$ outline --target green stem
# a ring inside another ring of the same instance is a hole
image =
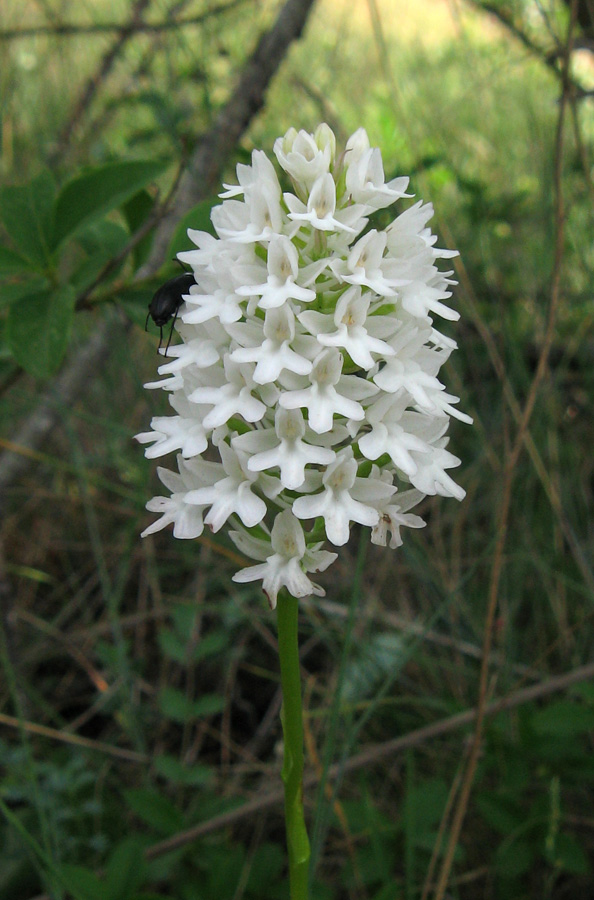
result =
[[[298,600],[283,590],[278,599],[277,609],[278,619],[278,641],[283,699],[283,706],[281,716],[284,738],[284,759],[282,772],[285,794],[285,812],[291,900],[307,900],[310,847],[304,819],[302,783],[303,777],[303,731],[300,668],[298,641]]]

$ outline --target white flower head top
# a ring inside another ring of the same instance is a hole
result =
[[[451,297],[452,273],[438,270],[438,261],[456,253],[438,249],[427,223],[433,212],[430,204],[417,203],[395,216],[386,229],[378,231],[370,217],[407,196],[408,178],[386,180],[380,152],[360,128],[339,153],[332,130],[324,123],[312,134],[291,129],[273,145],[282,178],[264,152],[254,151],[251,165],[237,165],[238,185],[227,185],[211,217],[216,235],[189,230],[195,248],[179,255],[192,269],[196,283],[184,300],[175,325],[182,342],[170,348],[168,361],[158,369],[166,378],[147,386],[166,390],[174,416],[152,418],[150,431],[137,435],[150,459],[177,450],[177,471],[159,469],[159,477],[172,496],[151,499],[146,508],[162,515],[143,532],[149,535],[172,523],[174,537],[198,538],[206,526],[217,532],[225,526],[239,550],[255,562],[233,575],[239,584],[259,580],[273,609],[281,587],[297,598],[325,593],[308,575],[326,570],[338,554],[322,549],[325,541],[337,547],[347,543],[352,522],[371,528],[372,543],[400,547],[402,527],[421,528],[424,520],[409,511],[431,493],[462,499],[466,493],[447,472],[461,461],[446,449],[450,416],[469,423],[473,420],[456,408],[459,399],[447,392],[437,373],[457,345],[435,329],[434,316],[455,320],[459,314],[441,301]]]

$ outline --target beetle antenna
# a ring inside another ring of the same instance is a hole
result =
[[[151,313],[149,308],[149,313],[148,311],[147,316],[145,322],[145,333],[148,329],[148,321],[151,316]]]

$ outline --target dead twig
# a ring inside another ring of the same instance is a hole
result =
[[[35,26],[23,28],[0,30],[0,41],[7,41],[40,36],[59,37],[66,37],[121,32],[130,28],[129,24],[113,22],[78,24],[59,24],[48,26]],[[158,33],[201,24],[210,18],[231,11],[249,0],[232,0],[232,2],[224,3],[212,7],[201,14],[177,19],[169,15],[167,19],[157,22],[137,22],[131,30],[135,33]]]
[[[419,746],[472,723],[477,718],[477,708],[471,708],[450,717],[413,731],[408,734],[368,748],[352,757],[343,764],[336,764],[330,767],[328,774],[330,778],[367,767],[410,748]],[[281,804],[285,798],[283,788],[261,794],[239,807],[223,813],[147,848],[145,855],[148,861],[185,846],[206,835],[234,825],[257,814]],[[573,685],[592,679],[594,675],[594,662],[517,691],[501,699],[487,704],[483,711],[484,717],[490,717],[506,710],[510,710],[569,688]],[[304,779],[304,790],[318,784],[318,773],[312,773]],[[46,893],[35,897],[30,900],[52,900]]]
[[[184,166],[180,165],[173,183],[164,201],[156,207],[151,214],[117,255],[108,260],[94,280],[77,299],[75,309],[79,310],[94,305],[89,303],[89,299],[95,290],[117,267],[153,229],[167,213],[170,202],[178,187]]]
[[[261,37],[255,50],[245,66],[236,89],[220,113],[212,129],[206,135],[183,178],[173,210],[160,221],[152,254],[138,274],[138,279],[149,277],[159,269],[172,231],[177,221],[202,197],[208,196],[219,179],[227,160],[254,116],[262,106],[266,89],[292,42],[300,37],[314,0],[287,0],[271,29]],[[46,392],[37,409],[16,435],[14,441],[23,451],[33,450],[41,444],[58,420],[60,408],[71,407],[87,385],[91,384],[93,374],[102,369],[109,351],[113,324],[106,321],[100,324],[89,342],[63,370],[51,388]],[[6,489],[20,476],[28,464],[28,456],[23,452],[17,454],[9,451],[0,455],[0,512]]]
[[[61,160],[64,156],[82,117],[90,107],[95,94],[108,75],[122,49],[135,33],[141,23],[141,17],[150,4],[150,0],[136,0],[130,19],[127,23],[120,27],[118,36],[101,60],[97,70],[88,80],[69,118],[62,128],[52,154],[53,160]]]
[[[26,721],[0,713],[0,724],[10,727],[21,729],[27,733],[34,734],[62,743],[74,745],[133,762],[145,764],[149,761],[149,757],[141,753],[87,738],[74,733],[70,733],[32,722]]]
[[[471,708],[400,737],[369,748],[352,757],[344,763],[331,766],[328,773],[331,778],[363,768],[456,730],[473,722],[478,714],[476,708]],[[152,859],[183,846],[202,836],[232,825],[257,813],[283,802],[284,793],[282,788],[257,797],[238,808],[222,814],[149,847],[146,852],[147,858]],[[492,716],[502,711],[513,709],[594,677],[594,662],[572,671],[520,690],[502,699],[486,705],[483,712],[486,717]],[[319,776],[315,773],[304,778],[304,789],[316,786]]]
[[[565,114],[571,92],[569,77],[569,67],[577,5],[577,0],[572,1],[572,13],[565,48],[561,94],[555,141],[554,195],[555,199],[555,245],[554,262],[551,283],[551,296],[547,325],[537,366],[511,450],[505,465],[503,476],[502,498],[497,529],[497,536],[490,581],[479,683],[476,720],[468,761],[451,823],[448,842],[434,894],[435,900],[443,900],[448,883],[455,852],[470,797],[482,742],[484,720],[487,707],[488,678],[495,617],[499,595],[499,588],[508,528],[513,486],[516,468],[524,443],[537,395],[546,371],[550,349],[552,345],[559,303],[565,228],[565,218],[563,188],[563,159]]]
[[[155,266],[155,260],[161,260],[165,252],[169,237],[174,225],[188,209],[212,194],[218,185],[223,166],[250,122],[263,106],[267,88],[291,44],[300,37],[314,0],[286,0],[272,28],[261,37],[252,55],[244,67],[235,90],[228,102],[219,113],[211,129],[205,134],[188,166],[169,216],[164,219],[159,233],[156,238],[148,265]]]

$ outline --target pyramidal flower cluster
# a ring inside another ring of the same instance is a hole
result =
[[[274,143],[274,153],[291,190],[284,192],[273,164],[263,152],[254,150],[251,165],[237,165],[237,185],[224,185],[223,200],[210,214],[217,235],[189,230],[195,248],[178,256],[193,271],[196,280],[179,311],[176,327],[182,342],[169,348],[166,360],[157,370],[164,378],[145,387],[166,389],[174,415],[152,418],[150,432],[136,435],[151,459],[177,450],[177,472],[160,467],[157,474],[170,495],[152,498],[146,508],[162,515],[142,533],[151,534],[172,523],[175,538],[196,539],[206,526],[216,532],[227,525],[236,547],[256,563],[234,574],[235,582],[261,581],[272,608],[283,585],[295,598],[325,592],[308,576],[326,569],[338,555],[323,548],[326,541],[337,547],[347,543],[352,522],[370,527],[372,543],[399,547],[402,527],[422,528],[422,518],[410,512],[425,496],[438,494],[462,499],[465,493],[447,473],[461,461],[446,449],[450,416],[470,423],[437,376],[456,344],[433,327],[434,316],[455,321],[460,315],[444,303],[451,295],[452,272],[440,272],[436,263],[457,253],[438,249],[428,225],[433,206],[418,202],[396,216],[383,231],[373,227],[374,214],[407,196],[408,178],[400,177],[386,183],[380,151],[371,147],[366,132],[359,128],[339,155],[331,128],[322,123],[313,134],[291,129]]]

